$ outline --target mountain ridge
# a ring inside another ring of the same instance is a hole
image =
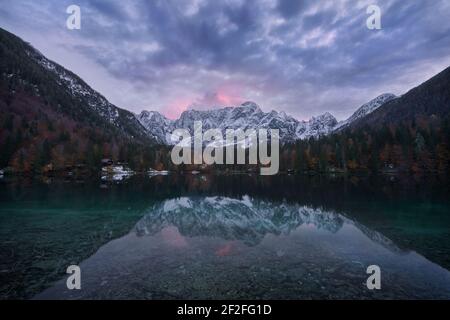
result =
[[[353,124],[353,128],[360,128],[364,126],[369,126],[375,128],[379,128],[385,125],[404,122],[413,123],[419,120],[425,120],[430,118],[434,115],[444,119],[450,115],[450,66],[440,72],[421,84],[411,89],[401,96],[386,103],[363,119],[359,119]]]
[[[194,121],[202,121],[204,130],[211,128],[229,129],[266,128],[279,129],[282,142],[280,169],[285,171],[344,172],[362,170],[372,171],[449,172],[450,154],[450,67],[399,97],[389,94],[384,94],[359,107],[352,116],[340,123],[328,112],[307,121],[300,121],[281,111],[263,112],[255,102],[246,102],[239,106],[205,111],[187,110],[177,120],[169,120],[156,111],[145,111],[138,115],[113,105],[72,72],[51,61],[15,35],[0,28],[0,168],[12,168],[12,172],[46,172],[70,170],[74,167],[86,167],[97,171],[103,158],[126,163],[135,171],[158,170],[199,170],[194,166],[175,166],[170,159],[170,148],[167,137],[173,128],[186,128],[192,131]],[[255,169],[236,166],[217,168],[217,170],[244,170]]]
[[[12,59],[11,55],[15,55],[19,58],[26,60],[31,64],[35,63],[38,65],[32,66],[27,70],[19,65],[7,65],[6,63],[1,65],[2,77],[6,77],[10,80],[15,77],[18,82],[35,87],[34,93],[39,96],[41,93],[40,83],[26,83],[35,81],[38,76],[46,73],[45,78],[55,86],[61,88],[61,91],[68,94],[74,99],[79,100],[81,103],[79,110],[70,110],[73,116],[77,117],[77,112],[84,113],[87,111],[94,111],[101,119],[111,124],[119,129],[125,134],[133,138],[145,138],[145,132],[139,122],[136,121],[132,113],[127,110],[118,107],[110,103],[105,97],[95,90],[90,87],[87,83],[74,73],[55,62],[51,61],[36,49],[29,44],[13,34],[5,30],[0,28],[0,34],[2,42],[2,49],[1,54],[5,62]],[[86,110],[86,105],[93,110]],[[59,111],[66,112],[63,107]],[[38,70],[40,66],[45,70]]]
[[[141,124],[161,143],[168,144],[173,144],[170,138],[170,134],[176,129],[188,129],[192,134],[194,121],[202,121],[204,129],[218,128],[223,131],[227,129],[259,129],[263,128],[280,129],[280,140],[285,143],[308,139],[312,137],[317,138],[321,136],[326,135],[348,126],[353,122],[364,117],[378,108],[385,103],[397,97],[393,94],[385,93],[373,99],[359,108],[346,120],[339,122],[331,113],[327,112],[320,115],[311,117],[308,121],[298,120],[282,111],[277,111],[263,112],[256,102],[248,101],[236,106],[229,106],[205,110],[198,110],[192,109],[184,111],[178,119],[170,120],[160,113],[156,111],[143,111],[139,114],[135,115]]]
[[[138,157],[143,157],[142,151],[156,142],[131,112],[117,107],[109,102],[105,97],[93,89],[74,73],[47,58],[29,44],[13,34],[0,28],[0,108],[1,112],[0,117],[0,145],[2,152],[0,156],[0,168],[10,166],[20,172],[38,171],[50,164],[49,168],[63,168],[77,164],[88,163],[90,167],[99,167],[102,156],[135,163],[142,162]]]

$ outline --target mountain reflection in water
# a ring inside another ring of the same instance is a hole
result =
[[[420,297],[450,298],[450,273],[417,254],[399,249],[393,242],[378,232],[371,230],[341,214],[300,205],[254,199],[246,195],[239,199],[219,196],[211,197],[183,197],[164,200],[148,208],[144,217],[140,220],[129,234],[104,246],[94,255],[81,264],[84,275],[82,292],[67,291],[63,280],[36,298],[130,298],[171,299],[194,298],[204,299],[249,298],[284,299],[307,298],[379,298]],[[383,270],[383,291],[369,291],[365,285],[367,265],[378,264]]]
[[[449,231],[450,227],[448,187],[438,181],[416,182],[382,178],[321,178],[298,176],[266,178],[251,176],[169,176],[146,179],[133,179],[105,184],[97,181],[76,183],[9,181],[0,182],[0,270],[0,293],[2,298],[23,297],[70,299],[164,299],[251,299],[255,298],[278,299],[354,299],[431,298],[448,299],[450,295]],[[65,270],[69,264],[79,264],[82,271],[82,291],[67,291]],[[367,266],[380,265],[382,273],[382,289],[371,291],[366,288]]]
[[[218,237],[227,240],[239,240],[249,246],[253,246],[259,244],[267,234],[288,236],[290,232],[304,224],[309,227],[336,233],[346,224],[354,224],[353,221],[337,213],[284,202],[276,203],[268,201],[253,199],[246,195],[241,199],[235,199],[227,197],[218,197],[192,198],[184,197],[166,200],[149,208],[148,212],[137,224],[135,228],[137,236],[148,235],[154,235],[166,228],[172,226],[176,227],[181,235],[191,237],[201,236]],[[363,226],[359,225],[359,229],[365,233],[373,240],[395,251],[399,251],[391,241],[379,233],[368,229]]]

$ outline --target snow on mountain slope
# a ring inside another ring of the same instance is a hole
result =
[[[331,132],[338,121],[330,114],[326,113],[317,117],[313,117],[310,121],[299,121],[283,112],[272,111],[267,113],[263,112],[257,104],[252,102],[246,102],[239,106],[216,109],[206,111],[188,110],[182,113],[179,119],[175,120],[169,120],[157,112],[144,111],[140,114],[136,116],[141,123],[150,133],[166,143],[171,145],[170,134],[176,129],[187,129],[193,134],[194,121],[201,121],[203,126],[203,131],[213,128],[219,128],[224,135],[226,129],[275,129],[279,129],[281,142],[291,142],[300,139],[306,139],[313,136],[316,137]]]
[[[146,209],[146,213],[134,227],[134,232],[139,236],[155,235],[166,227],[175,226],[182,235],[191,237],[212,236],[228,240],[239,240],[250,246],[258,245],[268,234],[287,235],[301,226],[311,226],[329,233],[336,233],[345,225],[353,225],[374,241],[393,251],[399,252],[400,250],[392,241],[381,234],[337,212],[285,202],[273,202],[244,195],[240,198],[234,198],[222,196],[204,197],[184,197],[167,199],[157,203]]]
[[[305,125],[297,127],[302,129],[297,132],[296,136],[301,140],[310,138],[311,137],[317,137],[328,134],[334,130],[334,128],[338,122],[335,117],[327,112],[324,114],[316,117],[312,117],[308,122],[301,122]]]
[[[359,108],[346,120],[339,122],[336,127],[335,130],[341,129],[346,127],[350,124],[374,111],[382,105],[387,102],[397,98],[394,94],[386,93],[379,96],[374,99],[363,105]]]
[[[241,199],[220,196],[208,197],[185,197],[168,199],[154,205],[147,211],[152,213],[144,216],[136,225],[134,229],[139,236],[152,235],[169,226],[176,226],[181,234],[192,237],[199,236],[212,235],[229,240],[240,240],[250,246],[258,244],[268,234],[288,234],[303,224],[312,224],[319,228],[333,233],[338,231],[345,222],[345,218],[339,214],[282,202],[277,204],[277,210],[272,209],[270,202],[254,199],[245,195]]]
[[[170,135],[174,129],[172,120],[168,119],[159,113],[155,111],[142,111],[141,114],[137,115],[137,119],[142,125],[159,143],[166,144],[170,139]]]
[[[50,74],[54,75],[51,81],[55,81],[55,86],[62,88],[74,99],[80,102],[109,123],[120,130],[127,135],[133,138],[144,137],[152,137],[151,133],[146,132],[145,128],[136,119],[133,113],[119,108],[112,104],[104,97],[99,93],[93,89],[75,74],[56,63],[48,59],[35,48],[29,46],[25,52],[27,56],[45,69]]]
[[[169,144],[173,144],[170,138],[171,133],[177,129],[188,129],[192,136],[195,121],[201,121],[203,126],[203,131],[213,128],[219,128],[224,135],[226,129],[275,129],[279,130],[281,143],[285,143],[317,137],[329,134],[347,126],[354,121],[363,117],[372,112],[385,103],[397,97],[395,95],[387,93],[381,95],[360,107],[353,115],[346,120],[338,122],[334,116],[327,112],[321,115],[312,118],[308,121],[299,121],[283,112],[272,111],[267,113],[263,112],[257,104],[253,102],[246,102],[239,106],[231,107],[218,108],[206,111],[188,110],[182,113],[179,119],[175,120],[169,120],[159,113],[155,111],[144,111],[136,117],[147,130],[150,133],[164,143]]]

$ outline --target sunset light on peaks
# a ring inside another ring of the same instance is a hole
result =
[[[327,309],[337,314],[338,301],[397,300],[410,300],[450,300],[450,46],[450,0],[129,0],[20,0],[4,1],[0,9],[0,300],[34,300],[70,300],[145,300],[144,311],[149,318],[161,315],[168,319],[279,319],[282,311],[301,317],[308,300],[337,300],[329,309],[310,304],[313,312]],[[48,304],[41,304],[45,315],[54,311]],[[23,310],[14,303],[11,311]],[[128,312],[121,304],[110,304]]]
[[[161,108],[161,113],[165,115],[168,118],[173,120],[174,119],[178,118],[184,111],[188,110],[189,105],[191,105],[192,101],[192,99],[186,99],[179,98],[177,99],[176,99],[165,107]]]
[[[222,103],[220,104],[228,105],[232,104],[232,102],[233,98],[223,93],[218,93],[217,96],[218,102]]]
[[[249,99],[242,98],[235,88],[228,86],[201,96],[191,96],[175,98],[166,105],[160,108],[162,114],[163,114],[168,118],[173,120],[179,117],[185,110],[208,110],[212,108],[231,107],[238,106]]]

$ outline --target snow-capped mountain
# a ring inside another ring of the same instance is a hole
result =
[[[103,120],[107,122],[131,138],[146,137],[151,136],[136,119],[133,113],[117,107],[110,102],[98,92],[93,89],[75,74],[56,63],[48,59],[35,48],[28,46],[25,51],[26,55],[33,61],[42,67],[48,72],[48,76],[52,78],[51,81],[55,81],[55,86],[59,88],[63,88],[70,97],[72,99],[80,103],[87,108],[86,112],[93,112]],[[36,94],[40,95],[39,89],[36,88]]]
[[[140,236],[156,234],[164,228],[170,226],[175,226],[181,234],[192,237],[199,236],[214,236],[229,240],[240,240],[249,245],[256,245],[268,234],[287,234],[304,224],[310,224],[318,228],[334,233],[341,229],[347,219],[338,213],[325,211],[299,205],[280,202],[275,206],[271,202],[252,198],[244,195],[241,199],[219,196],[212,197],[185,197],[169,199],[154,205],[148,209],[148,213],[136,224],[134,230]]]
[[[112,104],[98,92],[94,90],[81,79],[73,73],[47,58],[34,48],[29,47],[26,54],[37,63],[55,76],[56,84],[65,89],[70,96],[88,107],[106,121],[131,137],[140,136],[146,136],[163,144],[175,144],[171,139],[171,133],[176,129],[187,129],[193,134],[194,121],[202,121],[203,130],[218,128],[224,133],[226,129],[279,129],[281,143],[285,143],[323,136],[346,127],[355,121],[371,113],[385,103],[397,97],[389,93],[383,94],[363,105],[350,117],[344,121],[338,122],[335,117],[328,112],[305,121],[300,121],[282,111],[263,112],[255,102],[245,102],[239,106],[231,107],[214,108],[206,111],[188,110],[182,113],[179,119],[171,120],[156,111],[143,111],[138,115],[134,115],[130,112],[119,108]]]
[[[182,235],[191,237],[206,236],[219,237],[228,240],[239,240],[250,246],[256,245],[262,241],[267,234],[279,235],[287,235],[301,226],[306,225],[332,233],[339,232],[344,225],[353,225],[374,241],[393,251],[400,251],[392,241],[376,231],[368,228],[356,221],[336,212],[302,205],[297,203],[277,202],[255,198],[245,195],[240,198],[232,198],[223,196],[203,197],[184,197],[167,199],[157,203],[146,209],[147,214],[142,217],[135,226],[133,231],[139,236],[155,235],[163,229],[172,226],[176,227]]]
[[[192,110],[188,110],[182,113],[179,119],[173,120],[169,120],[157,112],[144,111],[136,117],[144,127],[154,136],[158,137],[159,141],[163,143],[169,144],[173,143],[170,138],[171,133],[176,129],[187,129],[193,134],[194,121],[201,121],[203,126],[203,130],[207,130],[213,128],[218,128],[224,133],[226,129],[275,129],[279,129],[281,142],[286,142],[298,140],[329,133],[338,122],[331,114],[327,113],[313,118],[309,121],[299,121],[283,112],[272,111],[267,113],[263,112],[257,104],[253,102],[246,102],[241,105],[234,107],[227,107],[205,111]]]
[[[226,129],[275,129],[279,130],[281,143],[283,143],[323,136],[342,128],[372,112],[384,103],[395,98],[394,94],[383,94],[360,107],[351,117],[344,121],[338,122],[334,116],[327,112],[319,116],[313,117],[308,121],[300,121],[288,115],[284,112],[270,111],[272,112],[263,112],[257,104],[253,102],[246,102],[239,106],[233,107],[215,108],[207,111],[189,110],[182,113],[179,119],[173,120],[168,119],[156,111],[144,111],[136,116],[139,121],[147,130],[153,136],[161,143],[168,144],[173,144],[171,137],[171,133],[177,129],[187,129],[193,134],[194,121],[201,121],[203,126],[203,130],[207,130],[213,128],[218,128],[224,133]]]
[[[343,121],[339,122],[335,129],[335,130],[347,127],[350,124],[359,119],[360,119],[376,110],[378,108],[385,103],[394,99],[397,98],[394,94],[386,93],[379,96],[374,99],[363,105],[354,112],[351,117]]]
[[[170,133],[174,130],[173,125],[173,121],[165,117],[161,114],[155,111],[144,111],[136,117],[141,124],[147,131],[149,135],[150,135],[160,143],[166,144],[166,141],[170,141]],[[169,137],[166,140],[166,135]]]
[[[309,121],[304,121],[300,123],[296,130],[296,137],[301,140],[310,138],[311,137],[317,137],[328,134],[334,130],[334,128],[338,122],[334,116],[327,112],[324,114],[316,117],[312,117]]]
[[[50,60],[32,46],[10,32],[0,28],[0,122],[5,124],[5,119],[11,119],[7,128],[2,128],[0,135],[1,160],[0,167],[7,166],[16,172],[30,172],[37,173],[49,166],[53,170],[62,170],[75,164],[86,164],[90,170],[96,170],[101,158],[112,158],[126,162],[130,162],[149,150],[156,142],[132,112],[116,107],[73,72]],[[19,158],[25,160],[19,165],[14,165]],[[21,139],[12,139],[18,131]]]

